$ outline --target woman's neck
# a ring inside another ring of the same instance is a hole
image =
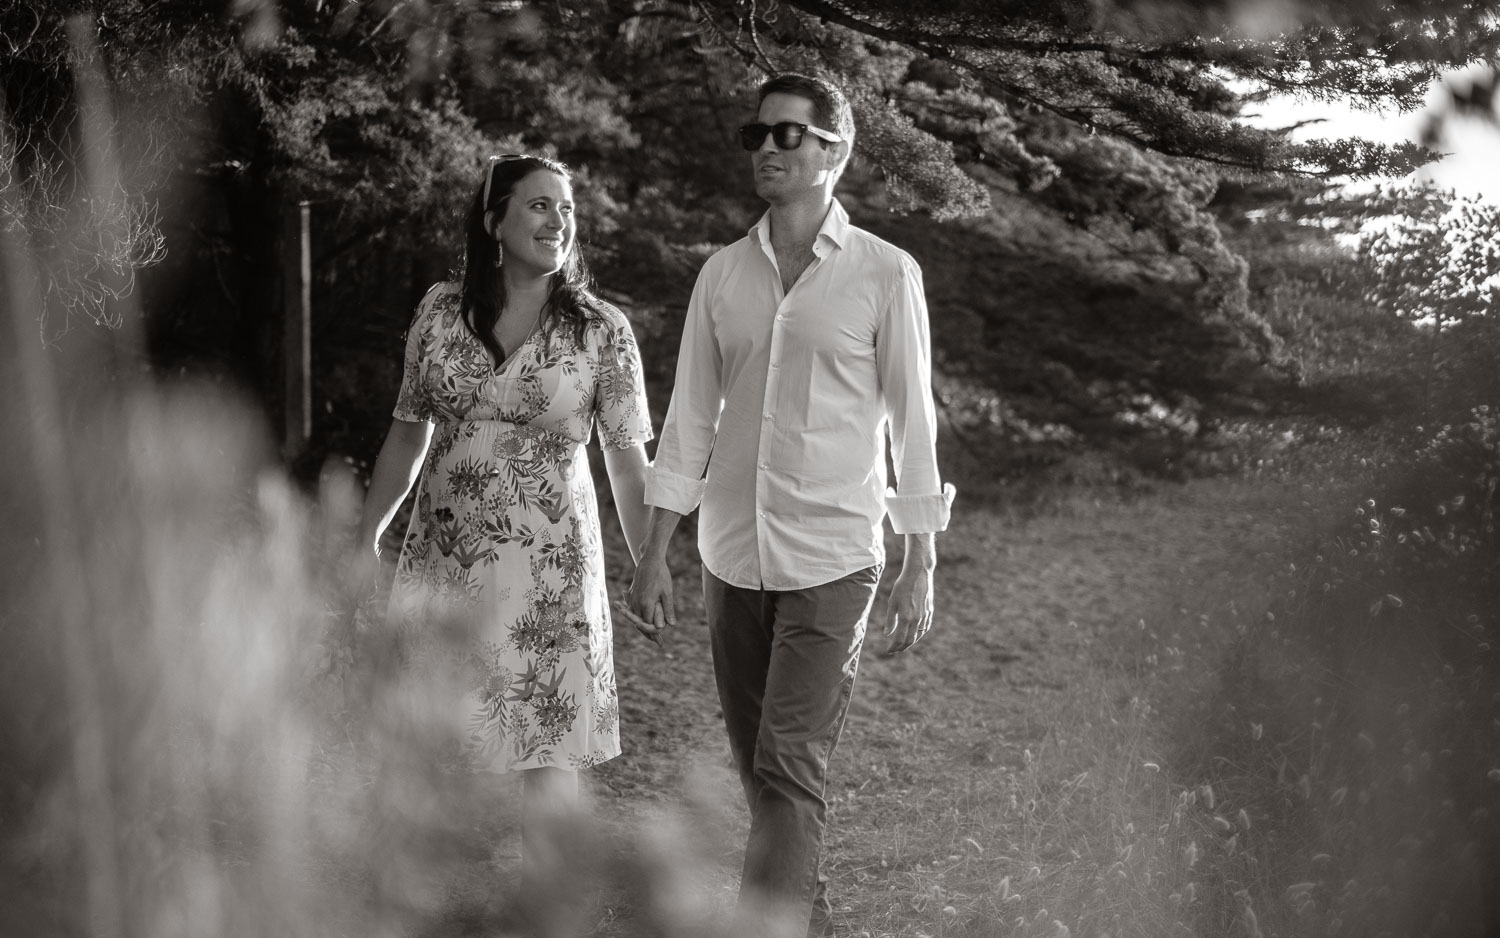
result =
[[[521,275],[508,268],[502,268],[501,273],[504,283],[506,300],[502,315],[509,313],[528,319],[535,319],[540,313],[547,299],[551,283],[551,275],[545,275],[532,277]]]

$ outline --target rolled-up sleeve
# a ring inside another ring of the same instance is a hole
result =
[[[710,312],[711,280],[717,276],[712,262],[700,272],[687,311],[676,368],[673,391],[652,466],[647,470],[645,503],[686,515],[700,505],[706,488],[705,473],[715,438],[722,404],[722,357],[715,337]]]
[[[936,415],[931,392],[930,330],[920,267],[909,257],[903,255],[881,319],[876,345],[877,366],[890,424],[892,458],[897,484],[895,490],[886,490],[885,505],[893,529],[898,535],[945,531],[956,489],[940,480],[936,457]]]

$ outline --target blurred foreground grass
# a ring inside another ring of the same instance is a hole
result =
[[[600,827],[584,816],[556,818],[558,854],[539,858],[547,875],[521,890],[515,780],[469,774],[454,767],[425,695],[385,658],[376,611],[355,617],[339,598],[339,565],[359,498],[353,478],[331,471],[312,497],[297,491],[278,467],[259,416],[233,396],[202,386],[158,387],[142,384],[82,401],[66,388],[50,386],[53,427],[13,410],[5,427],[23,442],[3,464],[7,524],[0,559],[10,573],[0,623],[0,934],[141,936],[583,934],[612,916],[617,934],[685,935],[724,932],[697,883],[712,826],[694,820],[718,795],[687,783],[648,828]],[[601,896],[629,894],[630,914],[605,913]]]
[[[133,330],[83,330],[55,348],[38,348],[33,328],[38,295],[32,264],[7,229],[0,247],[6,341],[0,344],[0,437],[0,565],[6,570],[0,621],[0,935],[148,936],[578,934],[599,922],[601,897],[626,890],[634,908],[622,933],[682,935],[724,930],[685,879],[697,876],[705,826],[692,820],[702,797],[689,786],[649,830],[600,829],[582,817],[555,818],[557,855],[538,857],[544,875],[520,890],[514,780],[473,777],[455,769],[433,711],[445,688],[422,687],[391,659],[376,597],[356,616],[341,591],[342,565],[361,495],[355,478],[333,465],[311,494],[292,484],[271,444],[265,417],[238,394],[207,384],[162,382],[145,373]]]

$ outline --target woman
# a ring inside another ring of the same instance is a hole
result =
[[[596,426],[622,526],[633,557],[645,532],[643,442],[651,437],[639,355],[629,324],[619,311],[594,296],[576,242],[569,172],[561,163],[535,156],[492,157],[468,215],[466,258],[462,282],[439,283],[422,298],[408,334],[402,383],[391,426],[373,471],[358,536],[360,551],[379,553],[379,538],[415,480],[419,484],[416,505],[398,563],[389,609],[406,664],[424,675],[464,673],[467,762],[483,770],[523,772],[523,827],[576,798],[578,770],[620,753],[611,634],[598,515],[585,446]]]

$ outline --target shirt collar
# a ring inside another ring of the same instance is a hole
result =
[[[813,250],[818,256],[822,256],[830,245],[841,248],[845,245],[850,226],[849,217],[839,200],[835,196],[816,237]],[[755,235],[763,248],[770,250],[770,213],[768,209],[751,228],[750,233]]]

